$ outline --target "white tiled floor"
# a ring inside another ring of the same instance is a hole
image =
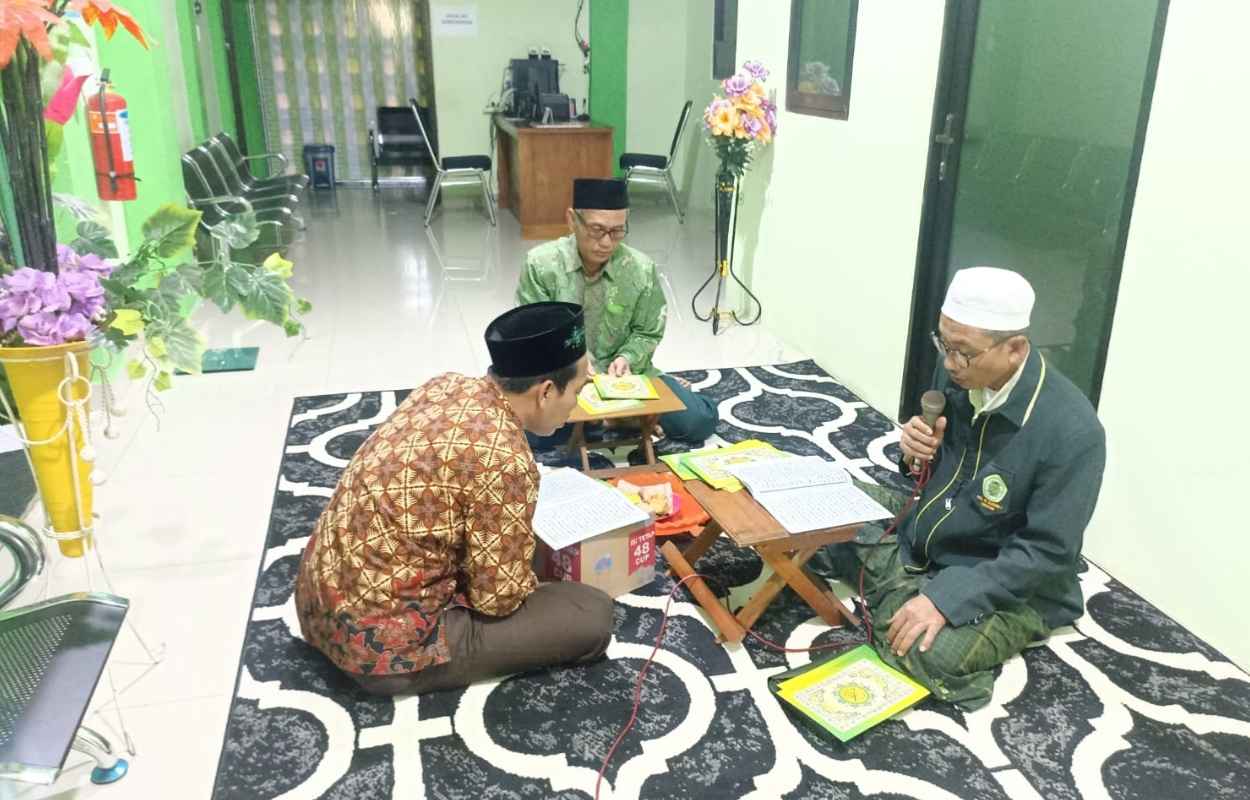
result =
[[[314,303],[307,341],[286,340],[272,327],[204,312],[210,346],[259,345],[261,358],[254,372],[177,378],[175,388],[160,397],[165,406],[158,425],[145,409],[140,386],[118,386],[129,407],[117,439],[101,443],[100,465],[111,477],[97,493],[102,552],[117,591],[132,601],[131,618],[148,638],[165,646],[164,661],[140,680],[140,645],[125,631],[114,652],[114,677],[123,694],[120,703],[136,749],[130,775],[113,787],[85,787],[86,768],[73,768],[52,791],[0,784],[0,797],[207,798],[211,792],[292,398],[301,395],[414,386],[445,370],[480,374],[489,364],[481,333],[489,320],[509,307],[526,248],[514,217],[505,211],[496,230],[471,206],[442,210],[428,234],[421,224],[423,206],[406,191],[340,190],[336,196],[316,195],[307,199],[308,232],[293,250],[296,290]],[[669,327],[656,362],[667,370],[780,362],[802,357],[773,338],[764,327],[729,328],[716,338],[690,314],[690,297],[711,271],[711,219],[694,215],[682,226],[650,193],[636,201],[629,242],[655,257],[671,287]],[[53,593],[83,588],[82,566],[75,561],[54,565]],[[86,720],[109,736],[114,717],[107,709]],[[97,706],[108,699],[107,680],[96,698]]]

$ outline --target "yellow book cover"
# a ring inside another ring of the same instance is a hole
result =
[[[641,400],[658,399],[659,395],[650,378],[644,375],[629,375],[618,377],[613,377],[602,374],[596,374],[593,380],[601,398],[605,400]]]
[[[755,440],[748,440],[733,446],[689,456],[682,461],[683,465],[714,489],[735,492],[743,489],[740,481],[728,472],[727,468],[737,465],[778,458],[792,457],[792,454],[777,449],[766,442]]]
[[[873,647],[862,645],[777,685],[777,695],[844,743],[911,706],[928,695],[929,691],[906,675],[882,662]]]
[[[627,400],[603,399],[593,383],[589,383],[584,387],[579,395],[578,404],[586,413],[594,416],[614,413],[642,407],[643,403],[637,400]]]

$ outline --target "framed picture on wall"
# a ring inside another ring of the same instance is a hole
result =
[[[849,115],[849,110],[858,0],[791,0],[791,12],[786,111],[845,120]]]

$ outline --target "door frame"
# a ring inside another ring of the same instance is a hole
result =
[[[928,388],[938,361],[928,333],[934,327],[946,288],[946,266],[949,257],[960,160],[981,0],[947,0],[930,132],[916,264],[898,419],[905,420],[917,412],[920,395]],[[1105,367],[1142,156],[1170,0],[1159,0],[1147,59],[1134,141],[1132,146],[1121,216],[1113,256],[1116,267],[1111,283],[1110,306],[1098,348],[1098,370],[1091,391],[1090,402],[1097,408]],[[954,114],[952,130],[958,133],[951,144],[943,144],[937,137],[945,131],[947,114]],[[946,179],[940,178],[944,158]]]

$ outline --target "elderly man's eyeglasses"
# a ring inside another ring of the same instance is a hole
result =
[[[949,355],[957,369],[965,369],[976,359],[998,346],[1001,341],[974,354],[967,354],[954,348],[944,341],[937,331],[931,331],[932,341],[940,356],[944,359]]]
[[[628,223],[623,226],[610,228],[597,224],[588,224],[579,210],[574,210],[574,216],[585,231],[592,239],[597,241],[602,239],[606,236],[610,237],[613,241],[622,241],[627,235],[629,230]]]

